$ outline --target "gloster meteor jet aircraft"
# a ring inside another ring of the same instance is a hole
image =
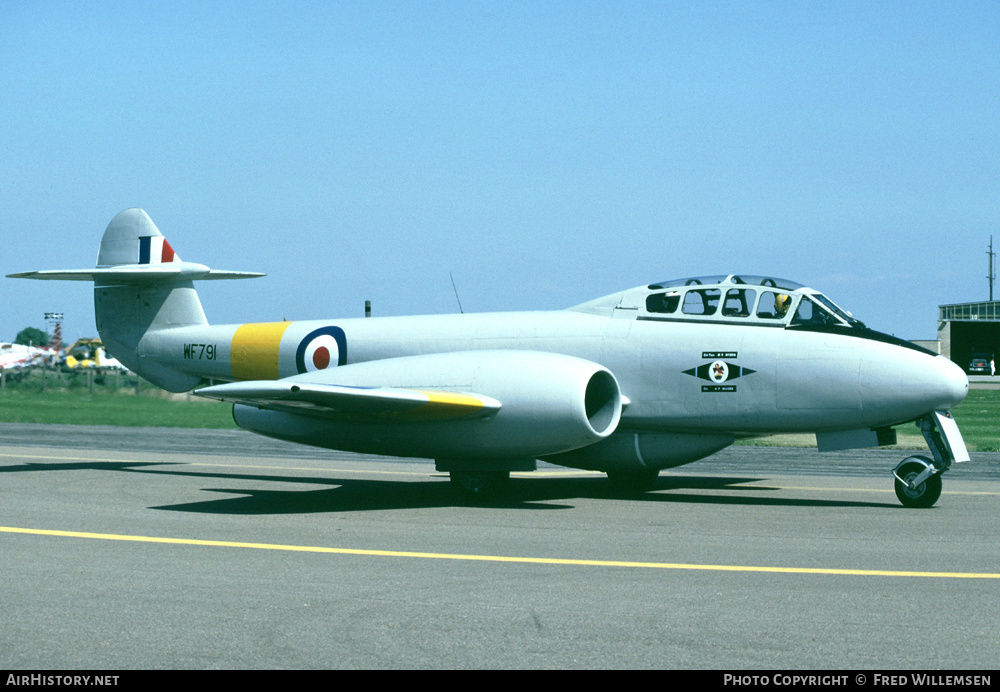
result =
[[[564,466],[605,472],[613,482],[635,490],[651,487],[659,471],[705,458],[741,438],[779,433],[814,432],[821,452],[892,444],[897,424],[915,421],[926,439],[932,456],[909,456],[894,468],[896,494],[905,506],[929,507],[939,499],[942,474],[969,454],[949,410],[965,398],[969,382],[961,369],[945,358],[903,340],[869,329],[819,292],[783,279],[739,274],[681,279],[643,285],[560,311],[343,319],[210,326],[193,284],[197,280],[251,278],[263,274],[221,271],[181,260],[144,211],[132,208],[117,215],[105,230],[95,269],[24,272],[12,278],[93,280],[97,327],[106,348],[127,367],[164,389],[232,402],[236,424],[259,434],[325,448],[386,455],[430,458],[463,490],[482,493],[505,481],[511,471],[534,471],[538,459]]]

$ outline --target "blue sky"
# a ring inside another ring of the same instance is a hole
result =
[[[987,299],[987,246],[991,232],[1000,243],[1000,10],[996,2],[295,2],[7,2],[0,5],[0,272],[92,267],[103,229],[117,212],[136,205],[145,209],[182,258],[216,268],[268,272],[263,280],[203,283],[199,289],[209,321],[220,323],[361,316],[367,298],[378,316],[458,311],[448,273],[452,273],[466,312],[564,308],[628,287],[684,276],[737,272],[780,276],[817,288],[871,326],[907,338],[935,338],[937,304]],[[96,335],[89,284],[0,280],[0,341],[41,322],[44,311],[65,312],[64,338]]]

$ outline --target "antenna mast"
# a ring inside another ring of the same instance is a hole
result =
[[[993,237],[991,235],[988,253],[989,262],[988,266],[989,300],[993,302],[993,289],[996,278],[996,254],[993,250]]]
[[[451,278],[451,280],[460,311],[460,313],[464,314],[460,300],[455,282],[453,276],[451,272],[448,273]],[[991,241],[992,243],[992,238]]]

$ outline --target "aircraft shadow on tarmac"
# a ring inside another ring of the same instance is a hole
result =
[[[505,490],[496,496],[482,499],[460,495],[446,480],[405,481],[208,472],[181,470],[186,464],[170,465],[167,469],[163,463],[105,462],[71,462],[67,463],[32,463],[0,467],[0,473],[96,470],[202,478],[208,481],[231,480],[324,486],[313,490],[277,490],[244,488],[204,487],[204,492],[231,496],[198,502],[155,506],[150,509],[199,513],[241,515],[300,514],[442,507],[488,507],[533,510],[573,509],[573,505],[562,503],[576,499],[602,499],[665,503],[807,507],[874,507],[903,509],[894,503],[778,497],[765,495],[778,489],[768,486],[746,486],[747,482],[766,482],[767,478],[707,476],[661,476],[652,490],[647,492],[623,492],[615,489],[603,477],[565,478],[512,478]]]

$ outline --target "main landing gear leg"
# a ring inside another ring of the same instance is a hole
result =
[[[933,456],[933,460],[923,456],[911,456],[900,462],[893,471],[896,496],[905,507],[916,508],[929,508],[936,503],[942,492],[942,474],[949,469],[954,462],[967,460],[968,456],[963,442],[957,428],[949,412],[934,412],[920,419],[918,424]],[[956,452],[965,457],[956,459]]]
[[[641,469],[613,470],[606,471],[608,479],[617,493],[641,493],[651,490],[655,487],[658,477],[659,469]]]
[[[449,475],[452,486],[465,496],[480,497],[493,497],[505,488],[511,474],[506,471],[481,471],[477,472],[459,471],[451,471]]]
[[[536,470],[537,466],[535,458],[475,459],[464,458],[460,459],[435,459],[436,471],[449,474],[451,485],[460,495],[468,499],[486,500],[503,496],[510,477],[510,472],[527,472]]]

